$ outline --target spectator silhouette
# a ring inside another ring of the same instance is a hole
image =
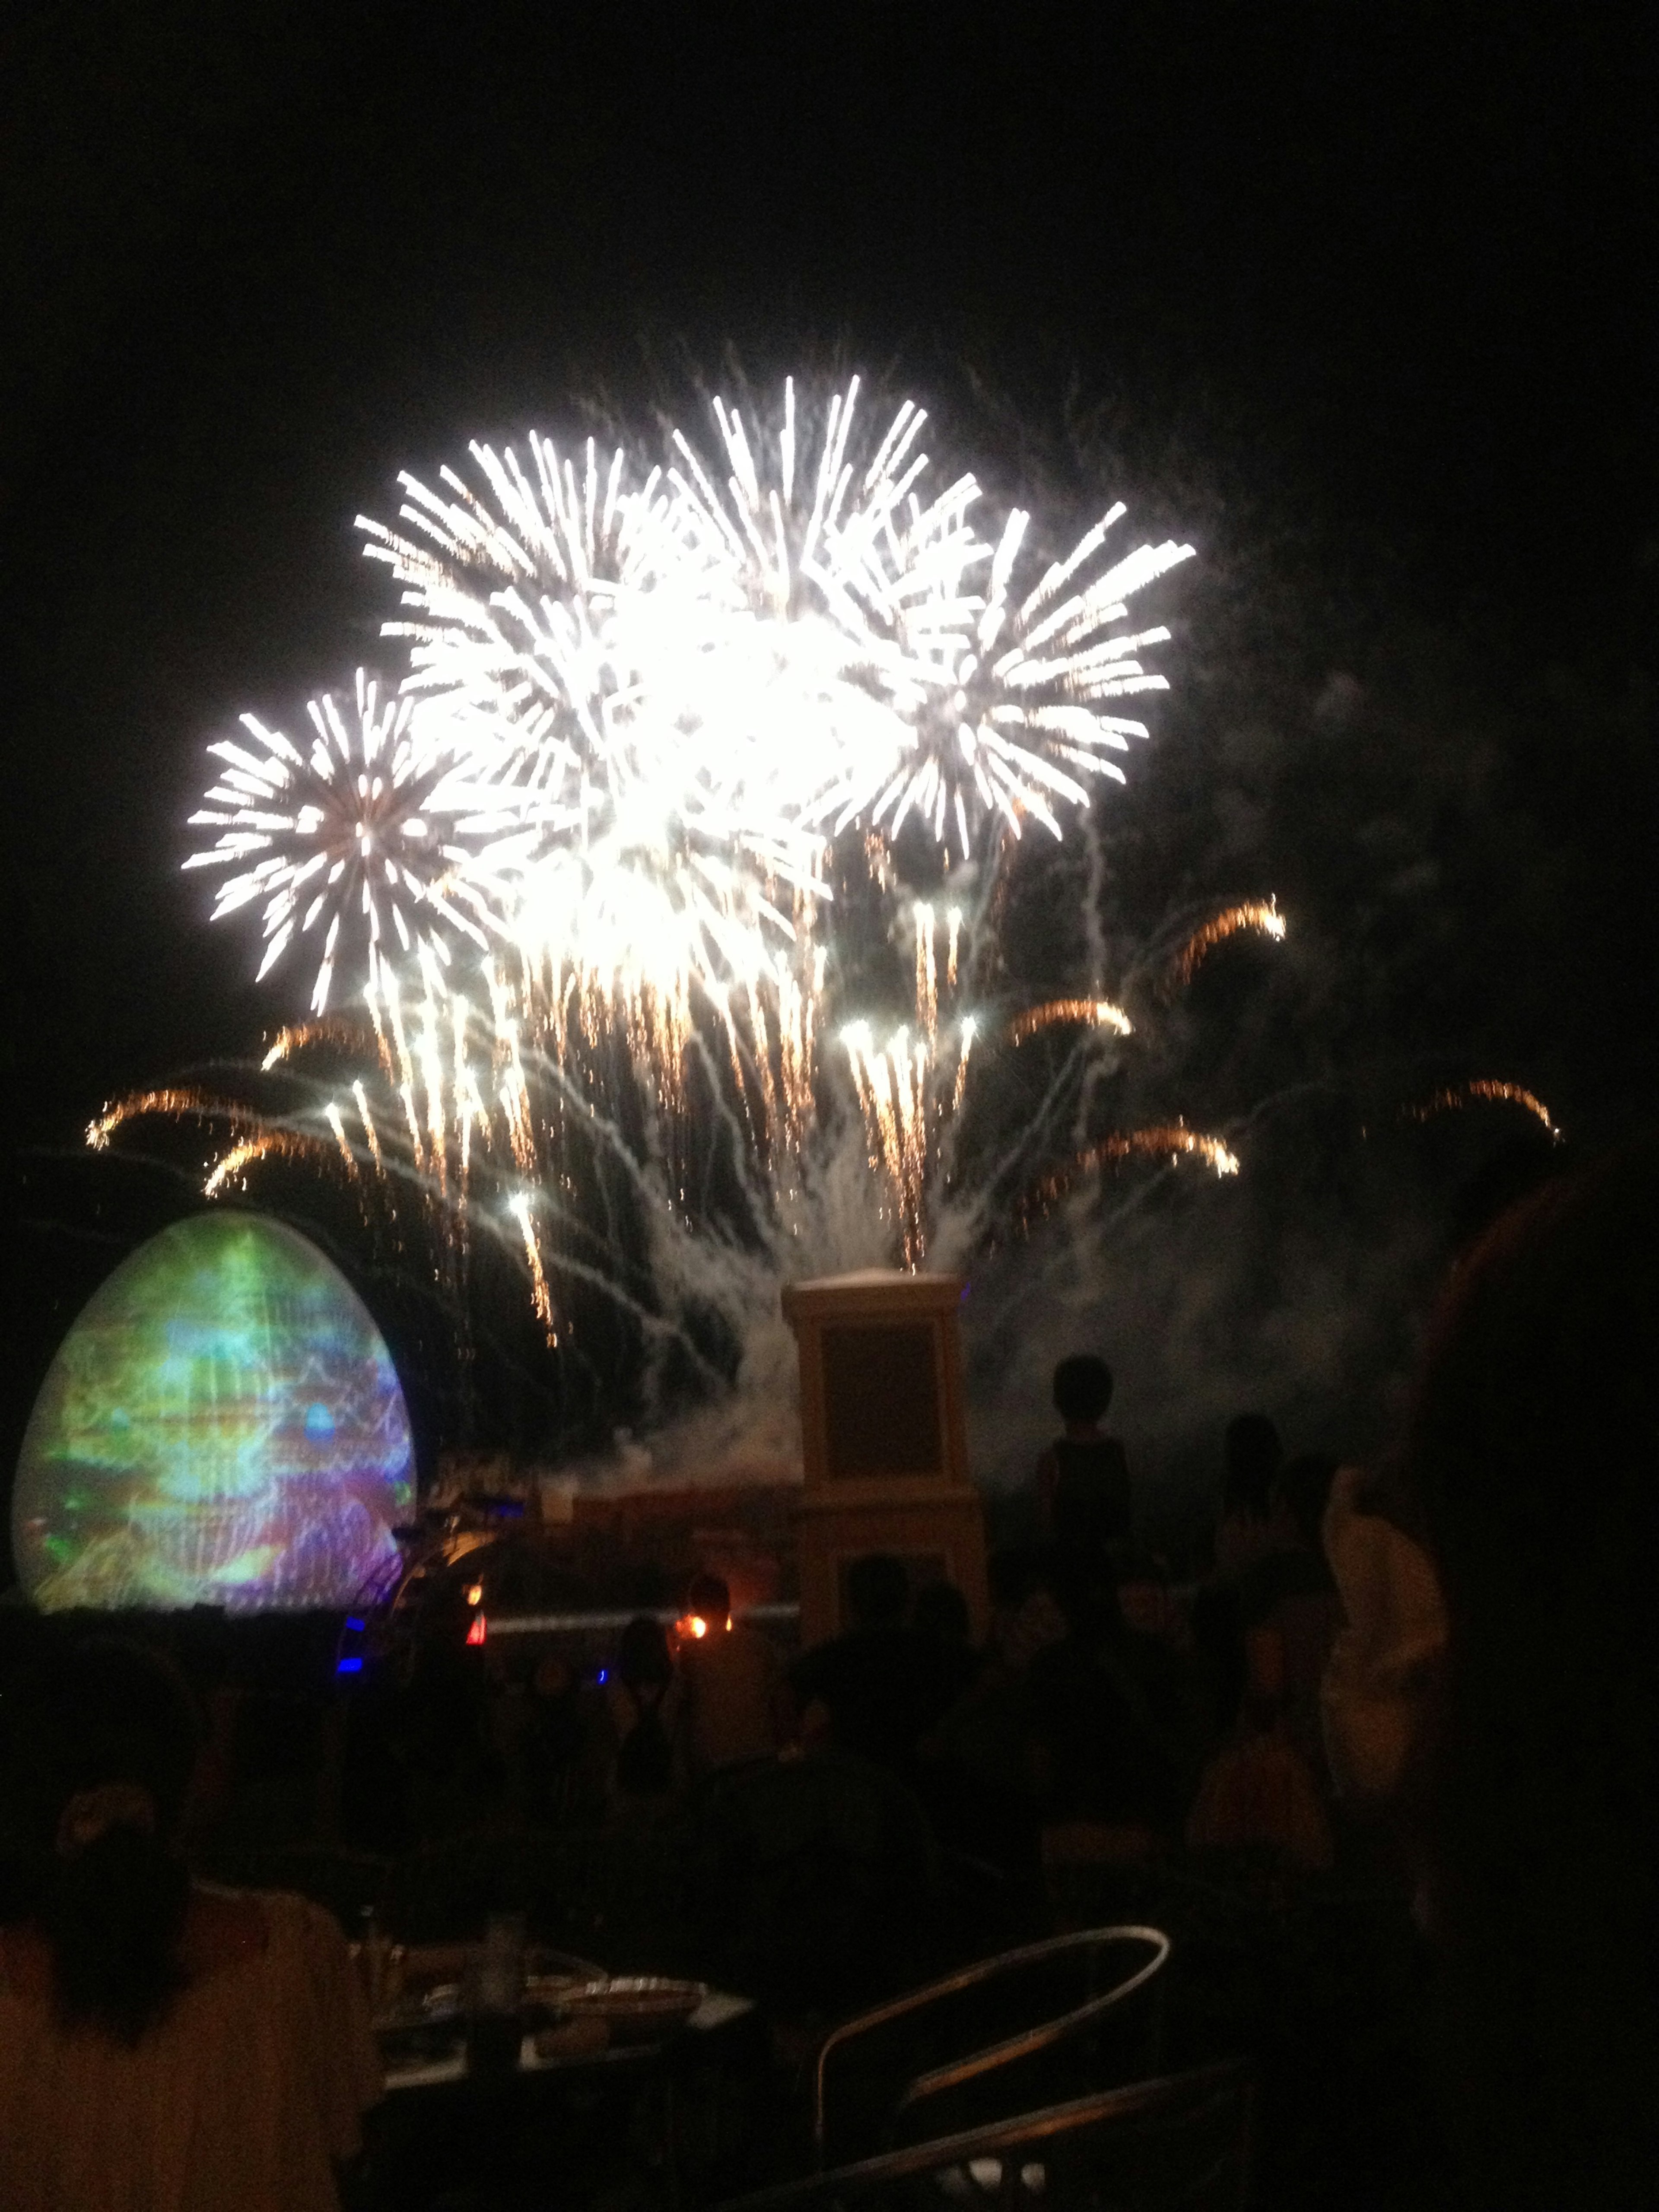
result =
[[[1276,1651],[1256,1661],[1280,1680],[1279,1716],[1291,1741],[1317,1779],[1323,1782],[1325,1768],[1320,1721],[1320,1690],[1334,1638],[1341,1625],[1341,1607],[1325,1556],[1320,1531],[1338,1468],[1334,1459],[1310,1454],[1285,1462],[1273,1480],[1272,1520],[1275,1540],[1240,1576],[1240,1610],[1246,1633],[1273,1640]]]
[[[547,1652],[537,1662],[528,1684],[531,1712],[523,1747],[526,1814],[533,1824],[546,1825],[560,1819],[590,1815],[602,1806],[605,1790],[604,1700],[601,1693],[586,1683],[574,1664],[556,1652]]]
[[[1187,1747],[1172,1680],[1152,1639],[1136,1637],[1125,1625],[1113,1591],[1069,1609],[1067,1635],[1036,1654],[1029,1671],[1031,1751],[1038,1796],[1047,1824],[1080,1820],[1163,1833],[1178,1823],[1184,1801],[1183,1772]]]
[[[24,1871],[21,1912],[0,1930],[0,2201],[9,2212],[111,2212],[137,2204],[226,2212],[322,2212],[337,2203],[333,2165],[358,2148],[360,2113],[379,2093],[378,2060],[339,1928],[323,1911],[297,1898],[195,1888],[175,1848],[200,1732],[187,1690],[171,1668],[143,1647],[108,1640],[77,1644],[9,1696],[4,1802],[13,1850]]]
[[[1114,1375],[1103,1359],[1090,1355],[1076,1355],[1059,1362],[1053,1377],[1053,1402],[1063,1422],[1063,1433],[1043,1454],[1037,1468],[1037,1487],[1044,1528],[1067,1572],[1080,1588],[1115,1580],[1126,1565],[1132,1528],[1130,1480],[1123,1445],[1100,1428],[1114,1394]]]
[[[910,1593],[903,1562],[888,1554],[869,1554],[853,1561],[846,1571],[845,1595],[852,1625],[846,1632],[803,1654],[790,1669],[789,1680],[798,1707],[809,1725],[817,1707],[834,1747],[909,1777],[914,1768],[916,1746],[927,1722],[934,1656],[928,1638],[904,1621]]]
[[[703,1623],[704,1633],[684,1643],[679,1657],[682,1692],[678,1729],[686,1768],[694,1778],[774,1754],[788,1738],[791,1715],[781,1662],[772,1641],[760,1630],[732,1618],[729,1587],[720,1576],[702,1572],[692,1580],[687,1593],[687,1615]]]
[[[1659,2183],[1659,1617],[1652,1587],[1659,1543],[1659,1146],[1649,1139],[1587,1176],[1552,1182],[1502,1218],[1459,1269],[1430,1343],[1408,1451],[1413,1506],[1423,1513],[1443,1598],[1448,1634],[1440,1694],[1424,1699],[1419,1744],[1401,1785],[1406,1810],[1420,1781],[1431,1925],[1444,1963],[1438,2045],[1449,2115],[1463,2154],[1469,2200],[1479,2206],[1651,2205]]]
[[[1215,1541],[1215,1565],[1218,1576],[1235,1578],[1275,1545],[1273,1516],[1273,1484],[1284,1455],[1278,1431],[1268,1415],[1252,1412],[1236,1416],[1228,1425],[1224,1436],[1221,1513]]]
[[[671,1794],[675,1778],[672,1735],[678,1717],[675,1668],[662,1625],[650,1614],[640,1614],[628,1623],[620,1639],[616,1663],[607,1683],[607,1701],[617,1741],[613,1775],[616,1795],[626,1803],[660,1802]]]
[[[980,1657],[972,1646],[970,1614],[964,1597],[954,1584],[941,1580],[926,1586],[916,1596],[912,1610],[912,1622],[921,1641],[921,1656],[925,1676],[921,1717],[923,1732],[935,1725],[969,1688],[980,1673]]]
[[[1206,1765],[1187,1821],[1187,1842],[1194,1852],[1251,1853],[1279,1870],[1324,1871],[1334,1861],[1334,1838],[1314,1767],[1291,1726],[1284,1639],[1277,1625],[1260,1622],[1243,1635],[1244,1683],[1235,1727]]]

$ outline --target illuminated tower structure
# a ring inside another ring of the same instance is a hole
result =
[[[976,1635],[988,1626],[983,1516],[968,1469],[958,1315],[965,1285],[957,1276],[871,1270],[784,1286],[781,1309],[796,1336],[799,1361],[805,1484],[796,1513],[802,1643],[816,1643],[849,1625],[845,1601],[846,1570],[860,1555],[885,1552],[903,1560],[914,1590],[939,1579],[955,1583],[966,1600]]]

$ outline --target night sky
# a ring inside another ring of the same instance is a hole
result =
[[[1401,1046],[1455,1052],[1461,1029],[1556,1091],[1591,1146],[1644,1112],[1655,1085],[1653,615],[1659,597],[1652,13],[1631,7],[945,7],[204,5],[14,9],[0,82],[0,710],[5,716],[4,1231],[10,1289],[0,1469],[62,1328],[136,1231],[110,1189],[56,1160],[111,1095],[252,1044],[295,1006],[253,989],[251,933],[205,927],[207,882],[178,873],[205,742],[247,706],[280,714],[372,654],[379,602],[350,530],[360,509],[388,510],[397,468],[430,469],[474,436],[586,428],[585,397],[635,412],[744,368],[758,386],[801,362],[859,368],[923,394],[980,459],[988,422],[1018,416],[1050,477],[1088,422],[1144,497],[1189,520],[1226,612],[1190,617],[1231,647],[1237,690],[1348,674],[1412,726],[1400,773],[1480,722],[1503,837],[1435,799],[1420,825],[1457,921],[1440,946],[1441,1032]],[[1327,846],[1340,761],[1324,795],[1279,796],[1276,867]],[[1174,832],[1168,865],[1206,888]]]

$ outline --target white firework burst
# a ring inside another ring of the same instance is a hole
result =
[[[371,555],[393,567],[410,616],[385,627],[410,641],[411,684],[446,721],[485,788],[467,824],[492,872],[492,912],[528,969],[556,995],[568,979],[636,1005],[656,997],[682,1007],[693,981],[718,994],[769,976],[794,923],[780,900],[816,899],[819,836],[802,832],[775,804],[775,793],[730,739],[730,720],[699,710],[702,673],[716,659],[725,700],[738,696],[752,660],[722,649],[736,611],[710,592],[725,577],[683,526],[673,526],[660,471],[634,484],[620,450],[605,466],[591,441],[580,468],[532,434],[529,472],[512,449],[471,448],[488,500],[446,468],[444,499],[406,475],[401,519],[418,537],[404,536],[360,517]]]
[[[1028,818],[1053,831],[1145,726],[1117,711],[1126,696],[1165,685],[1144,657],[1168,632],[1128,629],[1128,601],[1191,550],[1170,542],[1103,559],[1114,511],[1021,594],[1014,584],[1028,518],[1018,510],[981,535],[980,485],[964,472],[936,487],[921,409],[909,400],[865,427],[857,380],[798,416],[795,384],[785,382],[781,417],[762,424],[715,398],[718,465],[674,429],[665,468],[531,436],[526,454],[475,443],[468,477],[446,466],[433,489],[407,473],[396,527],[359,517],[368,556],[389,566],[401,589],[401,611],[384,627],[410,656],[402,702],[381,703],[361,684],[355,728],[328,697],[313,704],[318,740],[308,757],[250,718],[258,746],[216,746],[225,772],[197,822],[222,834],[189,865],[234,866],[215,913],[265,901],[266,972],[297,933],[325,933],[313,1005],[326,1004],[343,921],[354,901],[366,917],[368,963],[422,945],[443,960],[453,933],[503,940],[544,993],[686,1004],[694,985],[721,1000],[811,965],[798,939],[823,900],[825,844],[854,823],[892,845],[908,829],[969,853],[989,818],[1018,835]]]
[[[1167,684],[1139,656],[1170,635],[1164,627],[1127,632],[1128,599],[1193,551],[1182,544],[1141,545],[1103,570],[1095,567],[1108,532],[1126,511],[1117,505],[1017,602],[1011,592],[1029,516],[1013,510],[993,542],[978,534],[981,489],[970,473],[932,493],[921,408],[905,401],[878,439],[856,432],[857,379],[830,399],[815,461],[800,467],[793,381],[786,382],[781,426],[752,434],[738,410],[712,403],[726,465],[723,489],[679,430],[669,477],[677,524],[724,583],[705,599],[744,610],[750,629],[708,638],[708,668],[726,694],[699,710],[742,744],[754,729],[769,736],[774,775],[793,779],[778,795],[805,823],[840,831],[859,819],[895,841],[912,813],[967,857],[988,815],[997,814],[1017,836],[1027,815],[1060,835],[1055,806],[1086,800],[1086,777],[1121,775],[1110,757],[1146,730],[1109,702]]]
[[[222,739],[207,749],[222,765],[204,806],[190,817],[191,826],[219,830],[213,845],[188,857],[185,868],[227,867],[235,872],[217,888],[215,920],[262,901],[265,950],[258,974],[263,980],[297,938],[319,932],[322,947],[310,1003],[319,1016],[325,1010],[339,961],[361,952],[368,978],[379,961],[426,945],[441,962],[450,957],[452,933],[484,945],[483,903],[471,875],[477,856],[455,840],[455,816],[473,804],[447,748],[417,726],[411,699],[380,696],[378,684],[358,670],[354,696],[344,707],[329,692],[307,703],[313,736],[307,752],[251,714],[240,717],[250,744]]]
[[[1017,837],[1027,816],[1061,836],[1056,806],[1086,803],[1089,777],[1124,778],[1111,756],[1148,733],[1146,724],[1117,713],[1112,702],[1138,693],[1168,690],[1167,678],[1147,667],[1142,655],[1170,638],[1166,627],[1126,630],[1130,598],[1194,553],[1189,544],[1141,544],[1091,576],[1111,528],[1127,512],[1120,502],[1084,536],[1068,556],[1050,564],[1023,600],[1012,597],[1013,576],[1030,518],[1022,509],[1012,511],[995,544],[977,549],[990,562],[984,592],[964,623],[960,593],[918,640],[927,675],[901,702],[912,742],[878,790],[854,791],[842,805],[842,820],[859,813],[893,841],[914,811],[939,843],[954,840],[966,860],[988,816],[998,816]]]
[[[831,396],[816,438],[799,423],[793,380],[786,380],[781,423],[751,429],[738,409],[712,401],[725,466],[711,468],[678,428],[668,475],[673,523],[707,572],[702,600],[717,618],[672,673],[683,719],[707,733],[714,751],[743,763],[738,781],[764,793],[775,810],[813,827],[846,809],[848,793],[879,787],[911,739],[904,708],[926,689],[943,638],[972,621],[979,605],[964,582],[981,550],[967,516],[980,491],[971,475],[961,475],[935,495],[928,487],[929,458],[918,446],[927,414],[906,400],[878,434],[865,433],[858,414],[859,380]]]

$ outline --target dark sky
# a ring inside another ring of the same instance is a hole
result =
[[[1510,678],[1565,656],[1607,673],[1648,665],[1659,528],[1653,469],[1656,331],[1652,11],[1619,6],[1001,5],[356,5],[149,3],[115,9],[14,6],[0,64],[0,638],[8,836],[5,1109],[15,1299],[10,1397],[26,1408],[65,1280],[102,1270],[85,1220],[42,1229],[21,1176],[121,1086],[247,1043],[274,1009],[251,992],[247,937],[203,929],[204,882],[176,872],[204,741],[238,711],[339,678],[371,645],[374,603],[349,528],[407,461],[428,466],[473,435],[562,419],[584,389],[636,399],[737,349],[756,377],[829,353],[944,389],[975,373],[1053,424],[1070,388],[1111,398],[1226,481],[1275,485],[1340,564],[1390,577],[1410,611],[1501,633]],[[1583,961],[1626,960],[1650,1024],[1651,970],[1622,913]]]

